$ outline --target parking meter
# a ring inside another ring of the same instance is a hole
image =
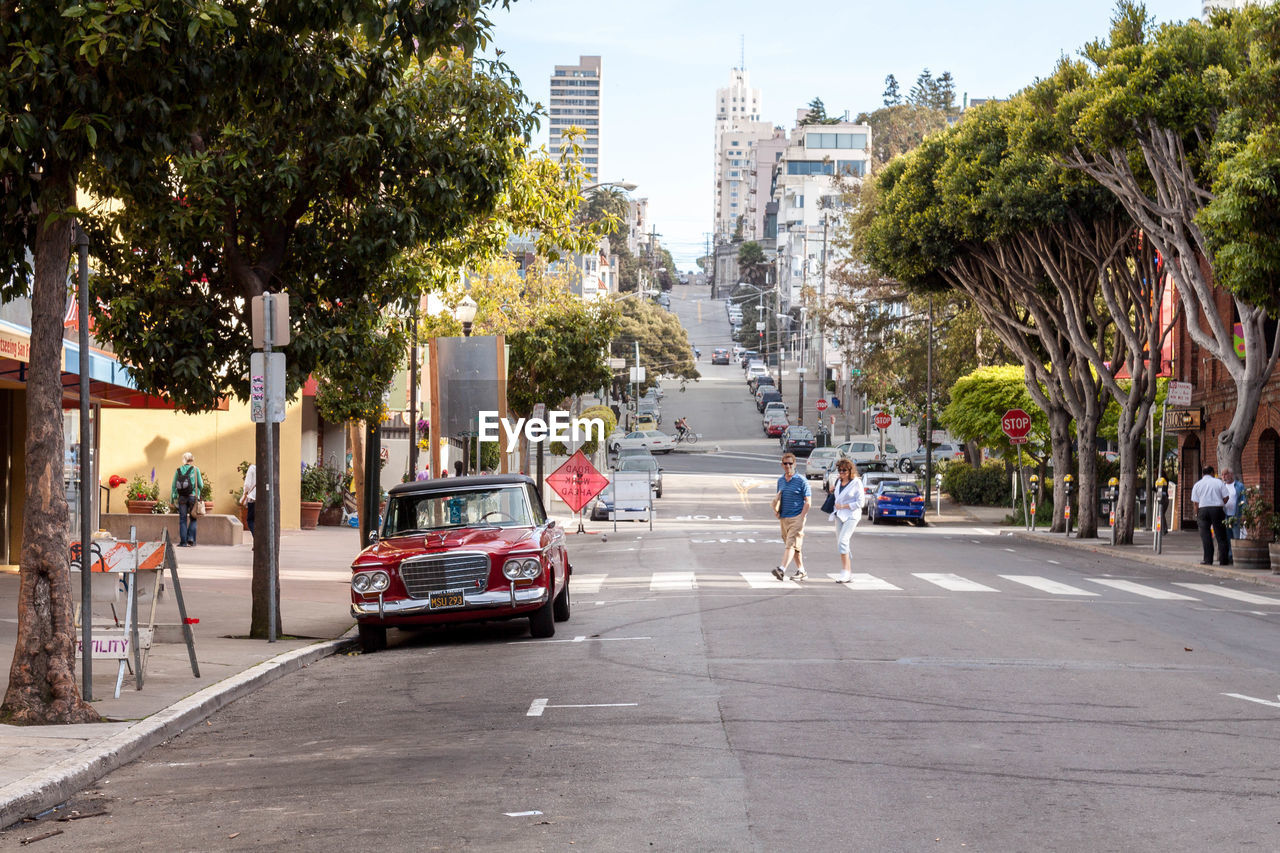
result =
[[[1071,495],[1074,477],[1070,474],[1066,474],[1063,478],[1065,502],[1064,518],[1066,523],[1066,535],[1070,536],[1072,529],[1071,504]]]
[[[935,475],[936,514],[941,515],[941,491],[942,477],[941,472]]]
[[[1111,536],[1111,545],[1115,546],[1117,533],[1116,530],[1116,506],[1118,499],[1118,478],[1113,477],[1108,480],[1107,498],[1109,505],[1109,521]]]
[[[1168,504],[1168,482],[1163,476],[1155,480],[1155,487],[1159,490],[1158,501],[1158,508],[1154,526],[1153,549],[1156,554],[1162,553],[1163,521]]]
[[[1030,488],[1030,499],[1029,528],[1033,533],[1036,528],[1037,497],[1039,480],[1038,475],[1032,473],[1029,478]]]

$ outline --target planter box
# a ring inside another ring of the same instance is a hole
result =
[[[300,527],[304,530],[312,530],[317,527],[320,514],[323,504],[317,501],[300,501]]]
[[[1269,543],[1259,540],[1241,539],[1231,541],[1231,554],[1234,567],[1240,569],[1260,570],[1267,571],[1271,569],[1271,561]]]
[[[153,500],[126,500],[126,506],[129,514],[143,515],[152,514],[154,508],[158,502]]]

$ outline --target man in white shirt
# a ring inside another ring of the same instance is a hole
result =
[[[1226,516],[1225,507],[1232,494],[1223,481],[1214,476],[1213,466],[1205,466],[1202,470],[1202,478],[1193,486],[1190,497],[1197,510],[1197,522],[1202,542],[1203,556],[1202,565],[1213,565],[1213,542],[1216,537],[1218,544],[1219,565],[1232,565],[1225,521]]]

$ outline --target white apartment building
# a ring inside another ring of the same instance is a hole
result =
[[[628,198],[628,206],[626,228],[626,245],[631,254],[636,257],[646,254],[649,240],[649,222],[647,212],[648,202],[647,198]]]
[[[552,155],[558,158],[563,146],[563,133],[571,127],[581,128],[586,136],[579,141],[582,151],[582,161],[588,172],[590,182],[599,179],[600,90],[602,64],[600,56],[580,56],[579,65],[556,65],[550,82],[549,129],[549,148]]]
[[[782,310],[803,304],[802,293],[806,287],[821,296],[824,256],[829,274],[833,261],[826,248],[834,237],[834,209],[840,205],[840,190],[836,185],[837,179],[860,180],[869,174],[871,163],[871,129],[868,125],[842,121],[834,124],[796,125],[781,158],[775,166],[773,199],[777,207],[776,276]],[[839,352],[832,341],[820,345],[812,329],[805,329],[802,340],[806,350],[802,360],[809,368],[810,378],[816,381],[828,372],[811,369],[818,364],[819,349],[827,368],[841,364]],[[807,110],[798,110],[797,123],[805,117]]]
[[[714,231],[716,242],[731,239],[741,218],[747,214],[749,154],[757,141],[773,136],[773,124],[760,120],[760,90],[750,86],[748,74],[742,67],[731,70],[730,85],[716,91],[714,180]]]
[[[780,127],[775,127],[771,138],[757,141],[749,150],[748,163],[746,217],[744,221],[743,240],[761,243],[767,252],[773,249],[777,231],[776,222],[776,205],[772,205],[775,183],[776,167],[784,155],[789,143],[786,131]]]

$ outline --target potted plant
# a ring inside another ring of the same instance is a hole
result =
[[[211,479],[207,474],[202,471],[201,474],[202,485],[200,497],[205,506],[205,514],[209,514],[213,512],[214,505],[213,498],[213,489]]]
[[[319,524],[327,526],[340,526],[343,520],[344,480],[342,473],[332,468],[325,467],[327,491],[322,501],[323,505],[319,519]]]
[[[128,484],[126,494],[126,504],[129,514],[151,514],[159,499],[159,488],[157,483],[147,481],[142,475],[136,475]]]
[[[1272,504],[1264,498],[1258,486],[1247,486],[1244,491],[1241,503],[1237,509],[1242,538],[1232,541],[1232,561],[1237,568],[1269,570],[1271,566],[1269,545],[1280,536],[1280,515]]]
[[[320,513],[330,490],[328,475],[323,465],[308,465],[304,462],[302,470],[300,489],[301,506],[300,521],[302,529],[307,530],[315,529],[318,523]]]

